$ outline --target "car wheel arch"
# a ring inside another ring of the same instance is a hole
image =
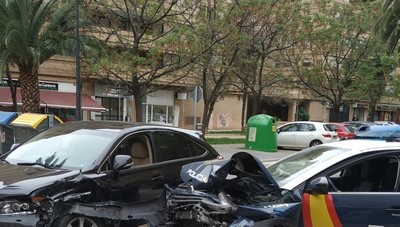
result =
[[[51,225],[51,227],[76,226],[72,224],[79,223],[83,223],[85,224],[81,226],[101,227],[106,227],[106,221],[99,218],[92,217],[80,214],[66,214],[61,216],[56,218],[56,219]]]
[[[321,140],[316,139],[312,140],[309,144],[309,147],[317,146],[318,145],[323,144],[323,142]]]

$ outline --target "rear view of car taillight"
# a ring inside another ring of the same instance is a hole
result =
[[[326,138],[332,138],[332,135],[329,133],[322,133],[322,136]]]

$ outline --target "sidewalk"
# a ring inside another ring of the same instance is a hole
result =
[[[244,143],[242,144],[218,144],[212,145],[224,158],[228,159],[234,154],[238,152],[247,152],[254,155],[258,158],[264,163],[268,165],[280,159],[298,151],[295,150],[278,150],[275,152],[260,151],[256,150],[246,149]],[[213,138],[219,138],[240,139],[246,139],[246,135],[243,133],[237,132],[239,133],[227,132],[214,132],[212,133],[207,133],[205,136],[206,139]]]
[[[275,152],[270,152],[254,150],[246,149],[244,145],[245,144],[225,144],[221,145],[212,145],[225,159],[229,159],[232,155],[238,152],[247,152],[255,156],[261,160],[261,161],[267,165],[268,165],[282,158],[297,152],[299,151],[294,150],[279,150]]]
[[[222,133],[209,133],[205,134],[205,138],[222,138],[239,139],[245,139],[246,137],[246,135],[245,134],[235,133],[226,133],[220,132]]]

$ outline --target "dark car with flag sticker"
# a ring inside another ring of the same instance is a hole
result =
[[[307,227],[334,226],[399,226],[400,220],[400,194],[399,190],[400,144],[396,138],[396,133],[391,132],[367,133],[359,137],[365,138],[330,143],[308,148],[280,160],[265,168],[258,159],[247,153],[236,153],[229,160],[198,162],[186,165],[182,168],[181,177],[185,183],[177,187],[167,187],[166,200],[169,223],[182,223],[186,226],[195,226],[199,224],[210,226],[303,226]],[[385,140],[381,138],[390,138]]]
[[[397,138],[400,134],[386,131],[375,133],[364,132],[358,135],[364,139],[358,139],[336,142],[308,148],[285,158],[271,165],[267,168],[280,187],[292,190],[300,190],[302,195],[302,214],[300,218],[299,226],[398,226],[400,221],[400,205],[399,178],[400,156],[400,142]]]

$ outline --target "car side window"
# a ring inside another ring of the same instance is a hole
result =
[[[354,127],[349,125],[345,125],[344,128],[347,132],[349,132],[354,133],[355,131]]]
[[[299,127],[298,131],[307,132],[311,131],[315,131],[316,130],[314,125],[312,124],[305,123],[301,123],[300,125],[299,123]]]
[[[171,160],[191,157],[198,156],[205,154],[207,150],[193,141],[179,134],[174,132],[164,131],[157,131],[153,133],[153,134],[157,156],[157,161],[159,162]]]
[[[120,155],[128,155],[132,157],[133,167],[141,165],[144,165],[153,163],[153,158],[152,151],[149,138],[145,135],[133,135],[135,136],[130,136],[126,138],[121,142],[119,144],[114,151],[112,156],[106,162],[102,167],[102,171],[111,170],[115,156]]]
[[[283,126],[282,127],[280,130],[281,132],[296,131],[298,130],[298,124],[291,124]]]
[[[371,159],[365,161],[356,163],[346,167],[334,173],[329,175],[330,183],[334,185],[339,191],[348,192],[390,192],[397,191],[396,189],[398,184],[399,168],[399,161],[397,157],[381,157],[377,158]]]
[[[299,128],[298,131],[300,131],[305,132],[310,131],[310,125],[309,124],[301,123],[303,124],[299,124]]]

